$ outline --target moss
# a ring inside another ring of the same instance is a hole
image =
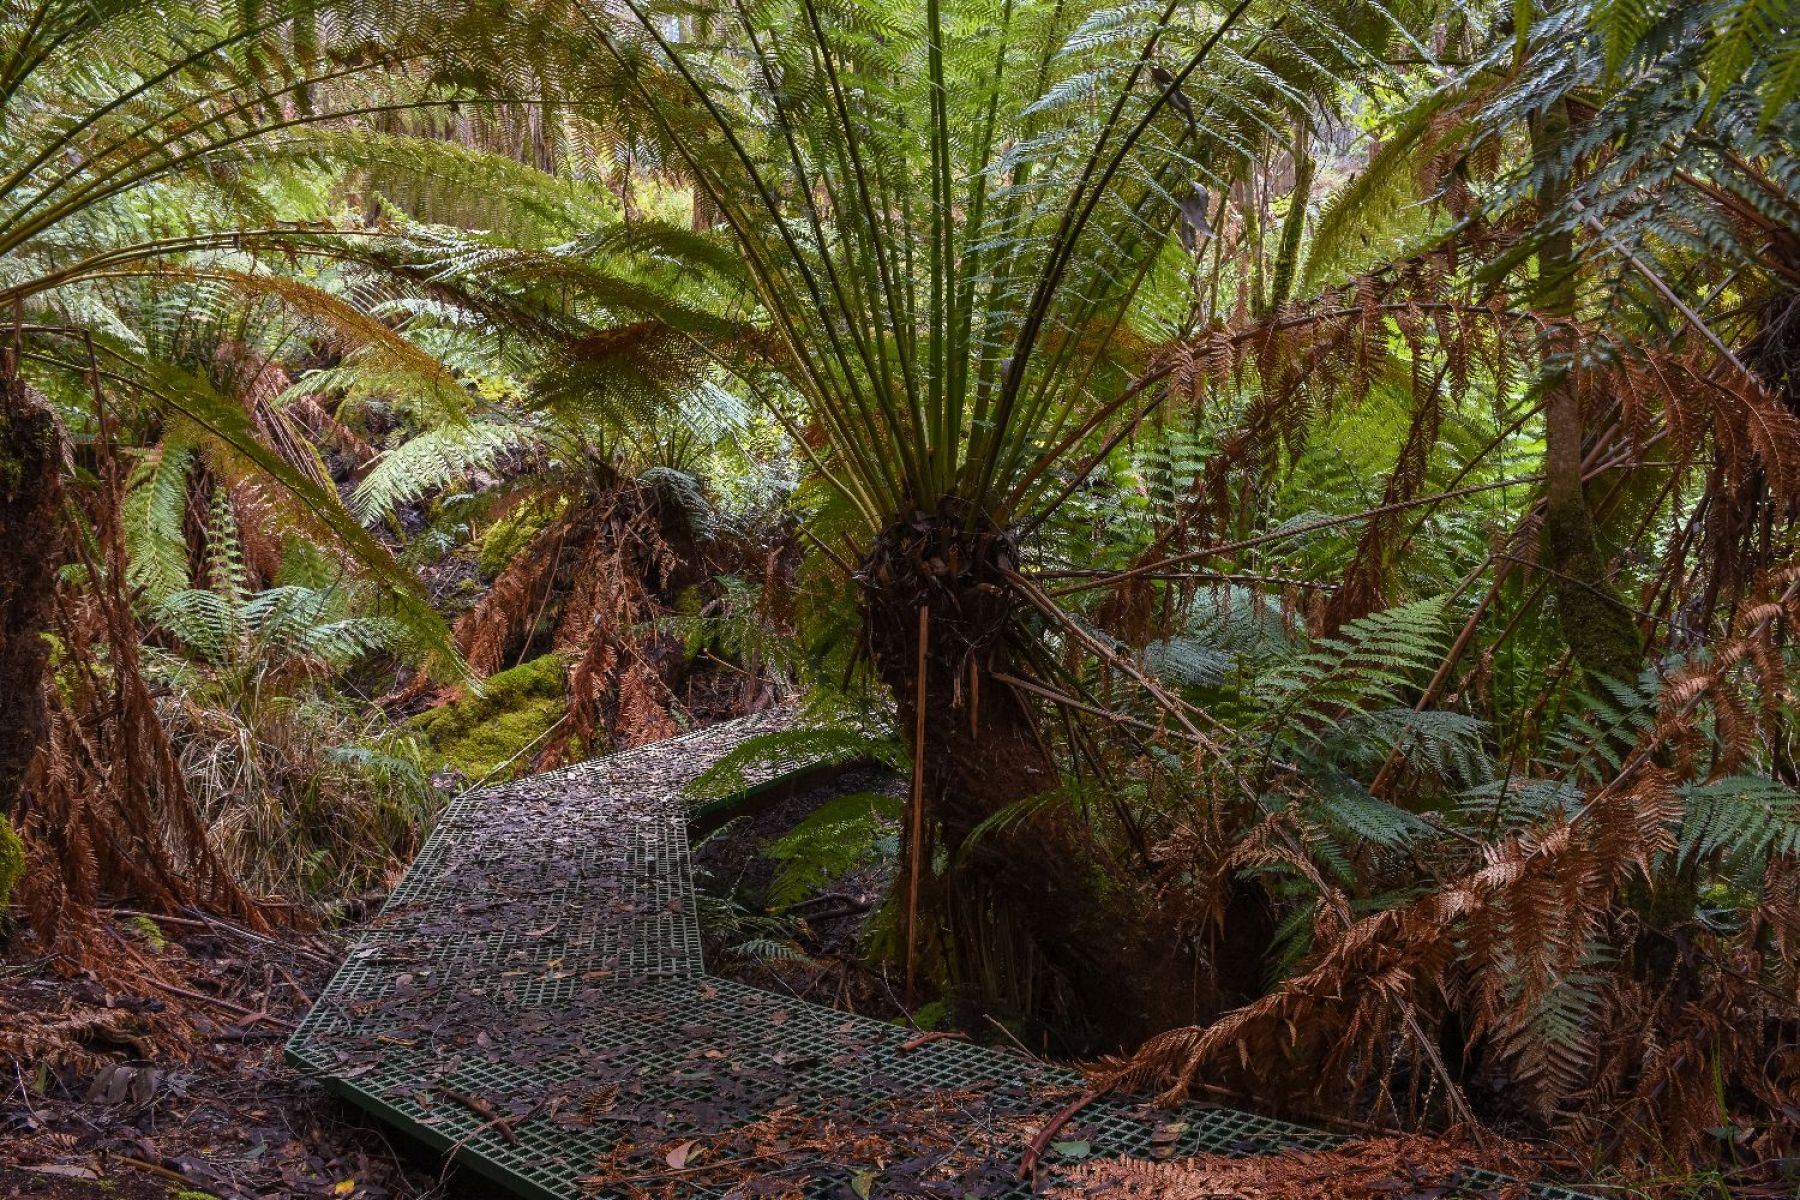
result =
[[[564,510],[567,501],[560,499],[551,504],[527,504],[491,526],[481,537],[478,554],[478,566],[483,576],[490,579],[498,576],[517,554],[523,551],[542,530]]]
[[[23,843],[4,816],[0,814],[0,909],[4,909],[9,903],[12,891],[23,876],[26,863]]]
[[[160,954],[167,948],[167,940],[163,932],[153,919],[139,914],[129,918],[122,923],[125,930],[144,944],[154,953]]]
[[[950,1015],[946,1003],[941,999],[936,999],[919,1006],[910,1016],[911,1024],[919,1030],[929,1031],[945,1027]]]
[[[1632,612],[1620,601],[1607,578],[1605,566],[1597,548],[1591,518],[1584,503],[1576,501],[1548,507],[1542,533],[1546,564],[1555,574],[1552,579],[1560,627],[1577,663],[1590,673],[1618,680],[1634,680],[1643,661],[1643,645]]]
[[[546,655],[488,678],[480,695],[471,695],[414,717],[407,725],[422,736],[426,744],[425,765],[431,770],[456,770],[472,781],[481,779],[513,760],[512,772],[528,769],[528,758],[522,752],[545,734],[566,714],[565,660],[559,655]]]

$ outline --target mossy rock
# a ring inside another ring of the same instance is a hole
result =
[[[408,727],[420,734],[427,745],[425,765],[432,771],[453,770],[476,782],[510,763],[509,775],[529,769],[529,756],[521,753],[549,732],[567,711],[565,676],[567,663],[562,655],[545,655],[487,678],[481,694],[471,694],[449,704],[422,713],[408,721]]]
[[[0,910],[5,909],[10,902],[12,891],[24,874],[26,864],[25,851],[22,841],[4,816],[0,814]]]

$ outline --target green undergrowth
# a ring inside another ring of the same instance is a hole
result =
[[[5,909],[9,903],[12,891],[22,877],[25,869],[25,854],[22,841],[4,816],[0,814],[0,910]]]
[[[770,908],[785,908],[828,888],[833,882],[861,864],[898,855],[896,825],[903,807],[902,799],[876,792],[858,792],[831,798],[767,848],[764,854],[779,865],[766,896]]]
[[[488,528],[479,541],[478,566],[483,576],[489,579],[496,577],[520,554],[527,548],[535,537],[554,520],[561,516],[567,505],[566,499],[559,498],[550,504],[526,504]]]
[[[426,765],[432,771],[455,770],[474,783],[492,774],[508,778],[529,770],[532,755],[525,752],[548,734],[567,712],[564,657],[551,653],[487,678],[481,692],[417,715],[407,724],[424,738]]]

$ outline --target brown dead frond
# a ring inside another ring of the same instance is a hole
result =
[[[1254,1077],[1263,1087],[1310,1093],[1315,1102],[1347,1105],[1369,1085],[1380,1094],[1437,1063],[1437,1043],[1454,1028],[1469,1059],[1498,1067],[1531,1102],[1541,1123],[1598,1146],[1607,1157],[1686,1161],[1715,1150],[1721,1127],[1754,1131],[1762,1157],[1794,1152],[1797,1131],[1788,1115],[1800,1081],[1800,1053],[1792,1052],[1800,1009],[1793,950],[1800,942],[1800,861],[1776,852],[1766,865],[1766,897],[1736,930],[1653,924],[1659,891],[1682,888],[1684,786],[1737,769],[1757,734],[1765,688],[1785,696],[1790,684],[1775,647],[1796,631],[1793,572],[1777,572],[1769,582],[1770,599],[1747,607],[1735,633],[1702,662],[1669,676],[1658,713],[1613,776],[1591,782],[1579,809],[1480,846],[1480,860],[1411,903],[1355,919],[1301,849],[1305,833],[1272,816],[1239,841],[1234,866],[1281,864],[1310,878],[1320,898],[1312,958],[1275,991],[1206,1025],[1172,1030],[1095,1072],[1103,1086],[1161,1089],[1160,1102],[1180,1102],[1202,1080]]]
[[[78,496],[94,542],[79,533],[69,538],[87,586],[66,578],[57,585],[53,626],[61,649],[42,685],[47,719],[46,734],[31,764],[14,818],[31,862],[16,898],[45,944],[80,956],[83,929],[93,923],[92,908],[103,892],[160,912],[195,906],[235,917],[255,928],[267,928],[271,911],[243,891],[212,847],[140,667],[141,632],[127,592],[123,535],[119,523],[122,472],[105,436],[98,445],[98,484]]]
[[[1536,1164],[1528,1147],[1484,1143],[1480,1148],[1442,1139],[1400,1136],[1365,1140],[1327,1149],[1247,1157],[1207,1154],[1166,1161],[1122,1157],[1085,1162],[1062,1171],[1047,1195],[1065,1200],[1100,1195],[1120,1200],[1386,1200],[1391,1196],[1447,1193],[1470,1182],[1470,1171],[1477,1167],[1530,1177]],[[1523,1200],[1530,1193],[1523,1182],[1497,1186],[1491,1194],[1504,1200]]]

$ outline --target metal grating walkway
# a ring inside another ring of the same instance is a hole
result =
[[[1003,1198],[1033,1194],[1013,1178],[1020,1153],[1038,1127],[1082,1089],[1079,1074],[955,1040],[909,1047],[910,1030],[704,976],[686,833],[684,785],[747,737],[782,727],[783,716],[758,716],[466,796],[452,804],[408,873],[286,1048],[289,1060],[340,1094],[524,1197],[805,1195],[823,1200],[892,1195]],[[1252,1154],[1335,1145],[1335,1136],[1233,1110],[1198,1106],[1176,1115],[1109,1098],[1086,1106],[1057,1138],[1084,1141],[1093,1155]],[[750,791],[778,784],[816,764],[797,763],[750,778]],[[1478,1196],[1501,1180],[1471,1171],[1465,1194]],[[1533,1188],[1545,1200],[1577,1200],[1574,1192]]]

